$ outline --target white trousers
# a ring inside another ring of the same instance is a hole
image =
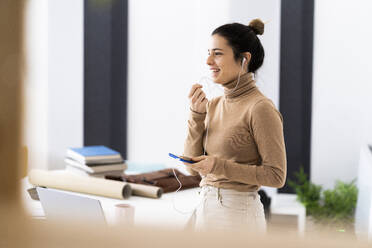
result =
[[[260,195],[256,192],[239,192],[234,190],[218,188],[210,186],[203,186],[200,193],[201,201],[199,205],[195,210],[188,224],[197,231],[201,231],[214,229],[225,230],[235,230],[265,233],[266,231],[266,223],[263,205],[260,200]]]

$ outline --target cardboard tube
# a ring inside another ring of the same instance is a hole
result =
[[[132,191],[132,195],[142,196],[146,197],[155,198],[160,198],[163,192],[163,189],[159,187],[153,186],[142,185],[142,184],[129,183],[129,184],[131,187]]]
[[[66,171],[53,171],[37,170],[35,169],[30,171],[29,175],[29,179],[30,183],[36,186],[48,187],[51,188],[76,192],[96,195],[119,199],[124,199],[128,198],[131,194],[131,187],[128,183],[98,178],[95,178],[73,174]]]

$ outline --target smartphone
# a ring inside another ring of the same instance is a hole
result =
[[[188,157],[175,155],[171,153],[169,153],[169,156],[173,158],[178,159],[182,162],[189,163],[195,163],[195,161],[193,161],[189,158]]]

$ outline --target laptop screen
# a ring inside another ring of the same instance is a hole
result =
[[[82,221],[86,223],[105,224],[106,222],[102,208],[99,200],[94,199],[77,195],[71,192],[47,188],[37,187],[38,195],[46,216],[47,220],[62,221],[71,221],[73,222]]]

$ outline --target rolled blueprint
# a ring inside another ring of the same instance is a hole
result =
[[[132,195],[148,197],[153,198],[160,198],[163,192],[163,189],[159,187],[153,186],[144,185],[140,184],[130,183],[129,184],[131,187],[132,191]]]
[[[102,196],[119,199],[126,199],[131,195],[132,191],[131,186],[127,183],[123,182],[90,177],[72,174],[71,172],[65,171],[55,171],[37,170],[35,169],[30,171],[29,175],[28,175],[30,183],[36,186],[47,187],[57,189]]]

